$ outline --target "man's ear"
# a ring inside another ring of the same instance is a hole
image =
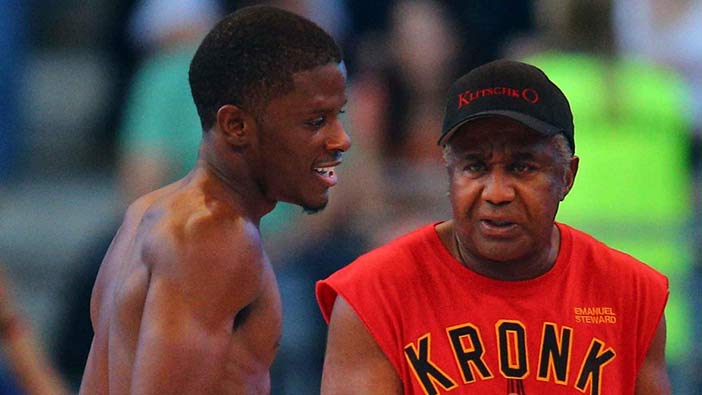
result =
[[[561,201],[565,199],[566,195],[570,192],[574,184],[575,177],[576,177],[579,166],[579,156],[573,155],[568,166],[567,165],[566,171],[564,175],[564,182],[563,189],[561,197]]]
[[[232,104],[228,104],[220,107],[217,112],[216,117],[216,123],[217,127],[224,137],[227,142],[232,145],[238,147],[244,147],[250,144],[254,125],[254,118],[247,112],[240,107]]]

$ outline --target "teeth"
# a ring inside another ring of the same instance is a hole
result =
[[[314,170],[319,174],[323,176],[332,176],[334,172],[334,167],[326,167],[322,168],[315,168]]]

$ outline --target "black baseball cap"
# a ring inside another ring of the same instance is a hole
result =
[[[500,59],[475,68],[454,82],[449,91],[441,137],[438,141],[438,145],[444,145],[450,139],[454,132],[467,122],[479,118],[494,115],[499,115],[511,118],[534,130],[549,136],[561,133],[565,136],[573,153],[575,152],[573,116],[567,99],[563,93],[546,75],[543,71],[532,65],[516,61]]]

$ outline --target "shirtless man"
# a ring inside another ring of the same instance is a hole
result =
[[[95,283],[91,303],[91,316],[95,333],[82,382],[80,394],[265,394],[270,392],[270,368],[281,331],[281,307],[274,273],[263,249],[259,231],[259,220],[280,201],[295,203],[312,212],[320,210],[328,203],[328,189],[337,182],[334,168],[351,144],[338,116],[346,102],[344,69],[339,49],[331,37],[313,23],[294,14],[271,7],[248,7],[226,17],[206,36],[192,60],[189,75],[191,90],[204,129],[196,166],[185,178],[140,198],[131,205],[105,257]]]

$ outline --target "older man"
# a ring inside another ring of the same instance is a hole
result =
[[[429,224],[363,256],[318,284],[317,295],[324,316],[330,324],[322,387],[322,394],[425,394],[462,393],[509,394],[664,394],[670,392],[665,367],[665,325],[663,315],[668,293],[667,278],[639,261],[555,220],[559,205],[573,186],[579,163],[575,150],[573,118],[566,97],[540,69],[523,63],[501,60],[478,67],[454,83],[449,94],[441,138],[449,179],[449,198],[454,217],[444,222]]]

